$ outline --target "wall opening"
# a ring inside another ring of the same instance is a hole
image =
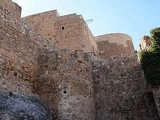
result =
[[[66,91],[67,87],[65,85],[63,92],[65,94],[67,93],[67,89]]]
[[[64,30],[64,27],[62,27],[62,30]]]

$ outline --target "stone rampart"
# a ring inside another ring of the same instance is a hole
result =
[[[1,0],[0,6],[11,12],[13,14],[14,14],[17,19],[20,19],[21,15],[21,7],[17,4],[13,2],[10,0]]]
[[[47,39],[61,49],[68,49],[74,52],[76,50],[82,50],[86,52],[93,52],[98,53],[97,45],[95,40],[86,23],[82,17],[82,16],[74,14],[67,15],[63,16],[57,16],[57,12],[53,11],[49,11],[51,12],[46,12],[30,16],[23,18],[23,21],[36,31],[35,32],[43,36],[43,38],[45,38]]]
[[[151,41],[149,36],[146,35],[142,37],[140,41],[139,47],[141,51],[147,50],[150,46],[151,45]]]
[[[58,14],[57,10],[51,10],[53,11],[43,12],[45,13],[40,13],[33,15],[22,18],[22,21],[32,28],[36,33],[41,35],[44,38],[54,43],[55,30],[54,26],[55,22],[55,18],[59,16],[59,12]]]
[[[158,113],[156,109],[154,100],[151,99],[153,98],[148,97],[145,80],[142,69],[141,68],[138,62],[137,58],[138,57],[134,55],[131,57],[126,56],[120,57],[114,57],[110,59],[106,60],[98,61],[93,62],[93,76],[95,89],[96,109],[96,120],[158,120]]]
[[[131,55],[131,54],[134,50],[134,49],[131,37],[125,34],[119,33],[111,33],[113,34],[108,34],[95,37],[96,40],[98,45],[99,53],[100,57],[104,59],[111,58],[109,57],[116,56],[127,55]]]
[[[52,11],[31,16],[25,17],[22,21],[17,17],[8,9],[0,5],[0,84],[0,90],[2,92],[2,96],[7,96],[5,99],[13,100],[17,107],[12,106],[9,110],[10,104],[4,107],[8,111],[14,109],[21,110],[23,104],[35,110],[36,115],[33,117],[33,112],[23,109],[34,119],[41,111],[46,113],[42,116],[48,115],[41,119],[51,119],[47,109],[36,102],[38,99],[33,98],[35,101],[30,101],[28,95],[13,93],[16,92],[38,95],[52,114],[53,119],[66,120],[145,120],[158,120],[158,114],[153,95],[153,94],[158,97],[155,97],[157,106],[159,105],[158,98],[159,90],[147,93],[144,77],[141,67],[134,52],[131,52],[134,50],[133,45],[129,36],[124,34],[112,34],[96,37],[100,51],[99,52],[94,38],[82,16],[74,14],[59,17],[57,11]],[[5,104],[3,97],[0,97],[0,107]],[[3,4],[8,4],[12,1],[6,1],[2,0]],[[54,44],[65,49],[58,49]],[[6,112],[3,116],[6,120]],[[19,98],[26,98],[21,101]],[[11,92],[3,92],[6,90]],[[38,106],[31,107],[36,104]],[[18,104],[19,99],[21,104]],[[20,111],[15,113],[22,113]]]
[[[39,78],[35,84],[35,89],[42,99],[47,102],[52,114],[53,114],[54,118],[62,120],[66,119],[69,120],[94,120],[95,118],[95,108],[94,93],[94,89],[92,75],[91,56],[80,51],[76,51],[75,53],[69,54],[70,52],[66,50],[62,50],[61,53],[51,52],[40,56],[38,60],[39,60]]]
[[[30,86],[32,85],[31,81],[32,81],[36,78],[37,70],[37,58],[39,54],[45,52],[45,51],[56,50],[53,45],[49,44],[48,43],[48,42],[41,37],[36,35],[30,28],[16,19],[15,19],[14,15],[10,13],[7,10],[3,9],[0,5],[0,28],[1,26],[0,33],[0,61],[1,69],[0,67],[0,72],[1,84],[0,89],[22,92],[27,93],[32,93],[33,91],[32,87]]]
[[[93,52],[97,53],[97,46],[96,41],[95,41],[93,36],[84,20],[82,16],[74,14],[74,15],[61,16],[56,19],[55,30],[56,28],[56,35],[55,39],[58,43],[58,46],[61,48],[66,49],[66,48],[71,50],[73,51],[78,50],[82,50],[86,52]]]

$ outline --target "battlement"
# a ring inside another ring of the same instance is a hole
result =
[[[14,14],[17,19],[20,19],[21,15],[21,7],[17,4],[13,2],[10,0],[1,0],[0,6],[4,8],[13,14]]]

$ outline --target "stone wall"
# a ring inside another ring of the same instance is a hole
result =
[[[151,44],[151,42],[150,37],[145,35],[146,36],[144,36],[141,38],[139,46],[140,50],[147,50]]]
[[[37,58],[41,52],[49,51],[53,49],[56,50],[56,48],[41,37],[36,35],[31,29],[24,24],[17,20],[14,15],[9,12],[5,9],[3,9],[0,5],[0,57],[0,85],[1,83],[0,89],[28,93],[33,93],[32,85],[32,81],[36,78],[37,70]]]
[[[157,87],[152,87],[154,88],[150,89],[150,94],[151,92],[153,96],[156,104],[156,107],[158,111],[159,117],[160,115],[160,91],[159,86],[155,86]]]
[[[11,12],[13,14],[14,14],[17,19],[20,19],[21,15],[21,7],[17,4],[13,2],[10,0],[1,0],[0,6]]]
[[[104,59],[110,58],[110,57],[114,56],[129,55],[130,57],[131,53],[135,50],[134,49],[131,37],[125,34],[119,33],[114,33],[112,34],[108,34],[95,37],[96,40],[98,45],[99,53],[100,57]]]
[[[58,47],[62,49],[68,49],[72,51],[78,50],[82,50],[86,52],[93,52],[97,53],[97,45],[95,40],[86,23],[82,17],[82,16],[74,14],[67,15],[63,16],[59,16],[57,15],[57,11],[49,11],[51,12],[47,12],[34,15],[23,18],[23,21],[28,24],[31,28],[33,28],[36,32],[37,33],[41,35],[45,38],[52,42]]]
[[[39,78],[35,84],[35,89],[42,99],[47,102],[52,114],[55,119],[64,120],[94,120],[95,118],[95,106],[93,84],[91,64],[90,56],[80,51],[77,51],[71,55],[70,52],[66,50],[62,50],[62,52],[58,54],[56,52],[52,52],[41,55],[39,59]]]
[[[0,114],[0,119],[3,120],[53,120],[49,112],[46,108],[44,104],[43,104],[38,96],[29,95],[8,91],[0,91]]]
[[[104,60],[100,61],[97,61],[93,62],[94,80],[95,89],[96,107],[96,120],[158,120],[158,117],[154,101],[147,97],[147,91],[145,83],[144,75],[135,55],[132,56],[134,57],[114,57],[105,61]]]
[[[72,50],[72,51],[77,50],[82,50],[86,52],[93,52],[97,53],[97,46],[96,41],[95,41],[93,36],[84,20],[81,15],[71,14],[73,15],[69,15],[58,17],[56,20],[55,28],[56,30],[56,35],[55,39],[58,44],[59,47],[64,49],[65,48]]]
[[[59,119],[60,120],[158,120],[158,114],[156,106],[159,106],[159,90],[152,91],[151,93],[147,91],[143,73],[134,53],[130,54],[134,50],[130,37],[123,34],[113,34],[96,37],[97,38],[100,51],[100,59],[98,56],[97,46],[93,36],[84,20],[81,16],[75,14],[58,17],[58,13],[54,11],[31,16],[23,19],[22,21],[7,9],[0,5],[0,85],[0,91],[2,91],[0,102],[0,108],[4,108],[9,111],[15,108],[15,106],[11,106],[8,104],[4,107],[3,104],[6,104],[6,100],[12,100],[16,107],[20,111],[24,103],[28,108],[23,109],[30,114],[28,117],[45,117],[41,119],[51,119],[45,107],[41,106],[41,102],[34,102],[40,99],[31,98],[27,95],[12,92],[17,92],[29,94],[39,95],[41,100],[46,104],[52,114],[53,120]],[[53,45],[53,43],[63,48],[65,46],[71,50],[64,49],[60,50]],[[35,112],[35,116],[28,110],[32,108]],[[6,2],[2,0],[3,4],[7,4],[11,1]],[[0,115],[5,119],[9,119],[4,115]],[[47,35],[47,31],[52,34]],[[45,112],[47,118],[42,113]],[[49,25],[54,23],[53,27]],[[83,53],[87,51],[91,53]],[[6,90],[11,92],[3,92]],[[30,27],[25,24],[26,22]],[[18,111],[17,113],[22,113]]]
[[[60,14],[56,11],[58,10],[51,10],[53,11],[48,11],[46,12],[33,15],[22,18],[23,23],[24,22],[33,29],[36,33],[42,35],[40,36],[44,36],[42,37],[49,40],[49,41],[54,43],[55,39],[55,28],[54,26],[56,17],[60,16],[58,15]]]

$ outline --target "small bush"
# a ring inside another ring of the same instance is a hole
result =
[[[156,85],[160,85],[160,28],[155,28],[150,31],[151,37],[151,44],[150,48],[146,51],[140,51],[139,54],[139,58],[142,64],[142,68],[144,72],[147,82],[147,83],[151,84],[155,86]]]

